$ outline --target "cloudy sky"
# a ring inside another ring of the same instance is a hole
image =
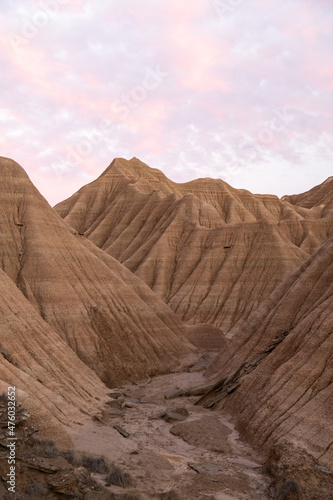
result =
[[[55,204],[98,176],[115,157],[138,158],[163,172],[174,181],[182,182],[199,177],[220,177],[235,187],[280,195],[301,192],[325,180],[332,172],[333,134],[333,5],[331,0],[194,0],[0,0],[0,56],[1,72],[0,103],[1,155],[13,158],[25,168],[34,183],[51,204]]]

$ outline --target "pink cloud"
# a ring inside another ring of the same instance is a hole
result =
[[[257,0],[236,4],[221,15],[210,1],[203,0],[190,4],[178,0],[100,1],[71,2],[61,7],[57,18],[51,21],[17,52],[8,45],[7,32],[21,33],[23,18],[20,11],[28,8],[30,19],[40,7],[39,0],[28,5],[22,0],[13,3],[4,0],[0,6],[1,18],[7,21],[0,23],[0,62],[2,69],[0,104],[0,120],[1,154],[13,157],[23,164],[45,195],[54,203],[102,172],[115,156],[138,156],[178,180],[202,175],[223,176],[228,182],[258,186],[255,190],[266,190],[277,171],[294,172],[287,182],[295,183],[281,192],[297,192],[300,177],[319,182],[330,174],[329,156],[333,151],[333,123],[331,110],[333,73],[333,14],[328,1],[268,2]],[[110,124],[101,141],[91,146],[91,152],[75,164],[66,161],[69,151],[76,151],[100,130],[104,119]],[[145,89],[144,82],[148,71],[157,68],[166,74],[153,89]],[[265,129],[272,139],[266,144],[260,141]],[[289,115],[284,122],[275,117]]]

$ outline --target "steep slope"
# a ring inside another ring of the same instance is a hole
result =
[[[319,215],[320,212],[321,217],[327,217],[333,215],[333,198],[332,194],[333,190],[333,177],[329,177],[321,184],[304,193],[298,194],[299,195],[284,196],[282,199],[298,207],[302,207],[310,209],[312,208],[316,208]]]
[[[202,179],[179,185],[166,178],[162,172],[151,168],[134,158],[129,161],[116,158],[97,180],[83,187],[69,199],[57,205],[55,209],[67,222],[100,248],[117,259],[143,280],[185,321],[192,323],[212,323],[227,332],[245,318],[267,298],[281,280],[293,270],[333,234],[332,217],[322,217],[322,211],[295,206],[270,195],[254,195],[248,191],[234,189],[222,180]]]
[[[213,386],[202,400],[207,407],[222,405],[235,416],[243,433],[258,445],[267,449],[277,442],[288,441],[307,450],[310,454],[331,468],[333,464],[333,355],[333,238],[326,243],[274,291],[270,297],[240,328],[227,349],[220,353],[210,369],[209,375],[215,379]]]
[[[40,316],[7,275],[0,269],[0,389],[7,394],[8,386],[16,386],[17,400],[32,412],[33,423],[37,423],[38,427],[49,434],[58,434],[59,439],[64,439],[64,427],[80,419],[80,411],[95,413],[97,404],[96,398],[105,399],[107,389],[101,382],[95,373],[80,360],[66,343]]]
[[[183,336],[185,330],[178,317],[137,277],[134,287],[131,273],[111,257],[107,256],[107,264],[81,242],[83,238],[65,224],[35,188],[22,168],[11,160],[2,158],[0,162],[0,194],[1,198],[0,217],[1,230],[0,249],[1,268],[18,287],[43,320],[66,342],[83,362],[94,370],[105,383],[110,385],[127,380],[131,380],[168,369],[178,363],[178,359],[192,350]]]

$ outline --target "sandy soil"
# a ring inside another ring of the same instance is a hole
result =
[[[212,412],[194,405],[196,398],[190,397],[182,397],[166,400],[164,396],[168,392],[178,388],[184,389],[198,385],[202,381],[203,372],[192,373],[186,372],[160,376],[136,385],[121,387],[111,392],[118,392],[122,395],[110,404],[123,410],[125,415],[113,417],[109,415],[107,409],[100,416],[101,422],[90,419],[71,431],[75,450],[103,456],[134,477],[134,486],[126,489],[110,485],[110,490],[116,494],[127,492],[142,492],[145,498],[161,498],[162,493],[173,491],[179,495],[168,498],[195,500],[260,500],[269,499],[269,480],[262,470],[260,459],[248,445],[241,442],[230,417],[220,411]],[[158,416],[166,410],[188,415],[184,421],[166,421]],[[124,438],[112,425],[119,425],[130,434],[129,438]],[[102,482],[102,477],[95,476]]]

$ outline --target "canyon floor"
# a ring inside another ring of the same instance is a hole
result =
[[[179,389],[187,389],[203,383],[205,366],[209,364],[211,353],[200,360],[190,369],[153,378],[134,385],[128,385],[112,390],[113,401],[109,403],[113,407],[108,407],[93,420],[89,418],[71,432],[75,451],[103,457],[115,463],[121,470],[130,474],[134,481],[127,487],[111,486],[107,488],[114,493],[117,498],[153,498],[200,500],[261,500],[270,498],[270,480],[263,470],[260,458],[249,445],[241,441],[230,416],[218,410],[212,412],[194,404],[198,397],[178,397],[166,399],[165,396]],[[106,485],[104,476],[95,474],[94,479],[102,485]],[[112,426],[118,426],[129,434],[126,439]],[[112,416],[109,412],[114,413],[120,410],[124,414]]]

